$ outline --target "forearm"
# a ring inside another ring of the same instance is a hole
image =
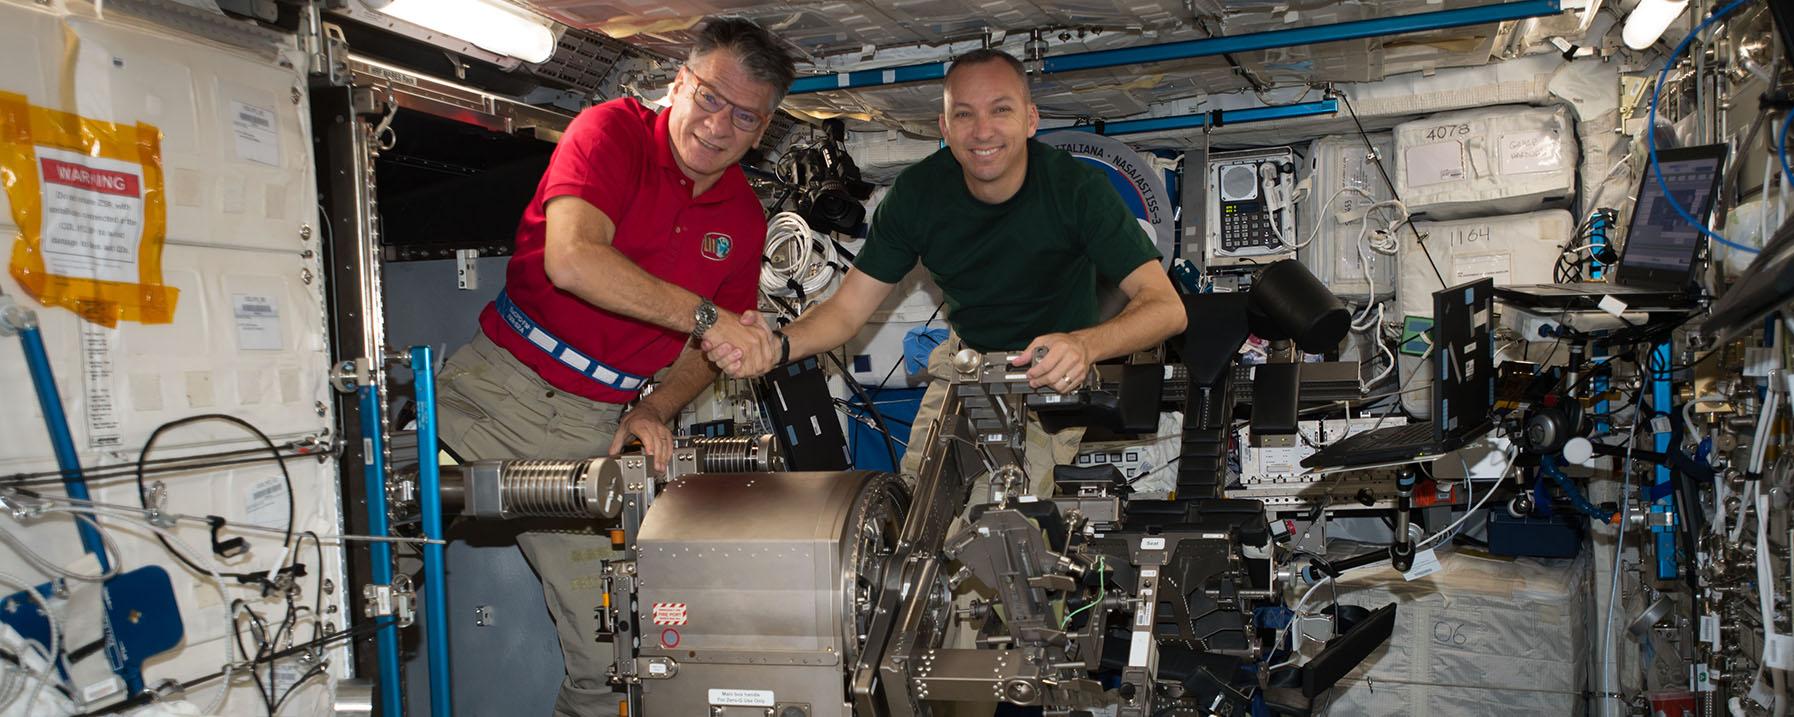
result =
[[[674,362],[663,380],[656,385],[655,390],[641,400],[637,410],[646,409],[651,411],[664,423],[668,421],[706,389],[717,375],[717,371],[705,357],[702,351],[687,346]]]
[[[782,331],[790,340],[789,359],[793,360],[832,350],[843,345],[860,331],[876,308],[889,296],[894,285],[874,279],[856,268],[849,271],[834,295],[827,300],[805,312],[798,320]]]
[[[1090,361],[1095,362],[1126,355],[1150,348],[1183,331],[1187,321],[1181,301],[1173,294],[1167,296],[1155,293],[1150,295],[1143,294],[1132,299],[1118,315],[1097,325],[1070,333],[1084,342],[1091,352]]]
[[[701,298],[696,294],[650,274],[609,244],[585,243],[549,252],[545,260],[550,280],[558,287],[597,307],[687,334],[694,329],[694,312]]]
[[[861,322],[857,322],[846,316],[839,305],[827,301],[807,311],[793,323],[781,330],[790,341],[789,360],[795,360],[835,349],[841,346],[854,336]]]

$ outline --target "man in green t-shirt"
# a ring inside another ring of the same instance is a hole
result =
[[[836,293],[783,330],[790,360],[834,349],[856,335],[898,282],[919,260],[943,292],[955,338],[980,351],[1021,351],[1024,358],[1043,348],[1046,354],[1027,372],[1032,385],[1068,392],[1083,384],[1093,363],[1154,346],[1186,328],[1183,307],[1158,261],[1159,254],[1101,170],[1032,139],[1040,117],[1031,101],[1024,67],[1012,57],[996,50],[977,50],[956,58],[946,76],[940,128],[948,146],[901,173],[874,214],[867,241]],[[1119,285],[1129,300],[1123,311],[1107,321],[1097,322],[1096,273]],[[745,362],[732,346],[708,345],[710,359],[734,377],[758,376],[772,367]],[[919,417],[915,429],[925,436],[927,425]]]

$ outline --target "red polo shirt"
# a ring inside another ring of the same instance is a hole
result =
[[[673,156],[667,117],[632,99],[616,99],[584,110],[572,121],[552,155],[551,162],[519,224],[514,255],[507,267],[506,291],[513,302],[544,329],[599,362],[628,373],[647,377],[670,363],[686,344],[687,334],[603,310],[551,285],[544,270],[545,202],[560,195],[578,196],[604,212],[616,226],[612,245],[648,273],[713,300],[718,306],[739,313],[755,308],[766,226],[762,208],[739,167],[731,166],[714,186],[698,197],[691,196],[692,181],[682,173]],[[485,334],[555,387],[597,401],[621,404],[636,394],[613,389],[569,368],[505,324],[490,303],[479,317]]]

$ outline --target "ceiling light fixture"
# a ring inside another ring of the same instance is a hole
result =
[[[544,62],[551,57],[555,48],[555,37],[546,21],[500,0],[362,0],[368,7],[395,18],[457,38],[489,51],[532,63]]]

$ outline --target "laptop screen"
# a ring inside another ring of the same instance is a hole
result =
[[[1631,285],[1641,279],[1669,284],[1685,283],[1702,238],[1700,231],[1677,213],[1672,201],[1704,224],[1710,212],[1725,157],[1725,145],[1710,145],[1658,152],[1663,181],[1661,186],[1647,163],[1637,196],[1617,279]],[[1664,184],[1670,189],[1668,196],[1663,192]]]

